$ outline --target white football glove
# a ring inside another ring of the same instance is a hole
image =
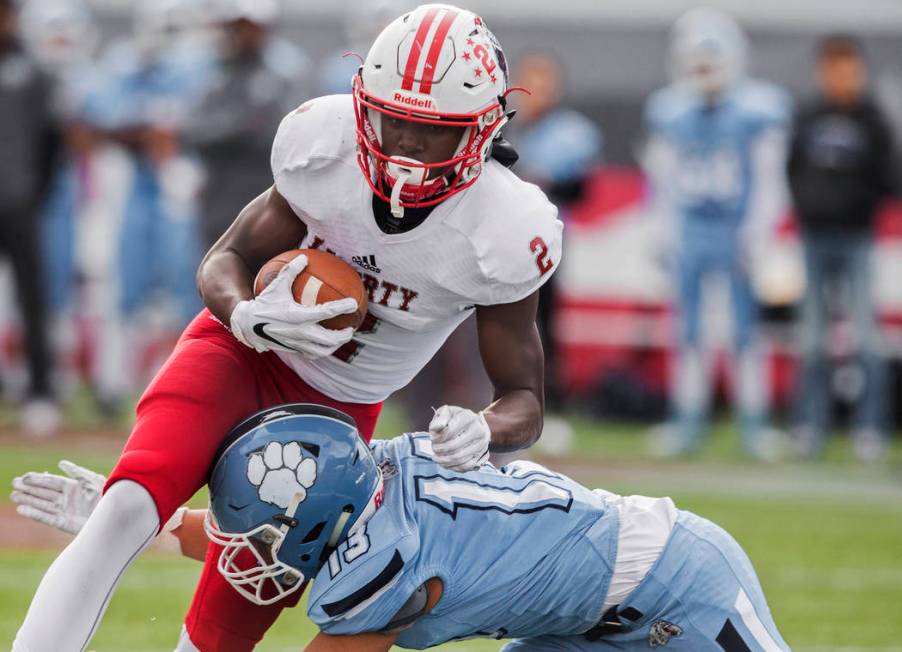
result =
[[[477,413],[461,407],[444,405],[437,410],[429,426],[434,461],[447,468],[455,471],[464,472],[476,469],[488,461],[491,432],[482,412]]]
[[[106,478],[102,475],[63,459],[58,466],[68,477],[47,473],[30,472],[13,480],[11,498],[17,505],[16,511],[22,516],[74,535],[78,533],[99,501]]]
[[[312,306],[302,305],[295,301],[292,291],[292,285],[295,279],[307,266],[308,260],[305,255],[299,255],[283,267],[277,276],[255,299],[238,302],[230,317],[230,330],[239,341],[259,352],[267,351],[298,352],[311,359],[330,355],[341,346],[351,340],[354,330],[350,327],[339,330],[328,329],[317,322],[343,314],[348,314],[357,310],[357,302],[351,297]]]

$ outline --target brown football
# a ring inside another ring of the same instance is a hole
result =
[[[312,305],[349,297],[357,300],[358,308],[354,313],[339,315],[321,322],[323,326],[332,329],[342,329],[349,326],[357,330],[367,313],[367,299],[365,289],[357,271],[346,262],[334,255],[323,251],[311,249],[295,249],[281,253],[264,264],[258,272],[254,282],[254,291],[257,296],[277,275],[284,266],[300,254],[305,254],[308,258],[308,265],[294,280],[292,289],[295,300],[304,305]]]

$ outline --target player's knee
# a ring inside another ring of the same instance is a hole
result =
[[[136,482],[129,480],[121,480],[112,485],[105,494],[103,499],[107,525],[111,528],[115,528],[119,536],[125,536],[129,533],[134,532],[140,535],[145,535],[149,525],[154,524],[159,527],[159,518],[155,502],[148,490]]]

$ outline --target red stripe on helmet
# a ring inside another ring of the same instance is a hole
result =
[[[403,77],[402,90],[412,90],[416,72],[425,39],[434,20],[438,12],[438,8],[433,8],[428,10],[418,28],[411,46],[408,56]]]
[[[434,77],[436,65],[449,30],[458,13],[455,11],[448,10],[442,19],[436,31],[429,50],[420,87],[420,92],[424,94],[430,93]]]

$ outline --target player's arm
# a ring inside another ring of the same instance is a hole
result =
[[[199,509],[195,510],[187,510],[184,514],[181,524],[170,532],[178,540],[180,551],[183,556],[203,562],[206,556],[209,540],[204,530],[203,524],[207,513],[207,509]]]
[[[480,353],[487,373],[494,387],[493,403],[484,410],[483,414],[491,432],[490,450],[494,452],[508,452],[528,447],[538,440],[542,430],[544,405],[544,357],[540,338],[536,325],[536,317],[539,293],[537,291],[524,299],[513,303],[478,307],[476,312]]]
[[[11,499],[16,506],[17,513],[24,517],[72,535],[77,535],[99,502],[106,479],[103,475],[66,460],[60,460],[59,467],[64,474],[41,472],[29,472],[13,479]],[[181,552],[185,556],[202,561],[205,557],[208,542],[203,526],[206,510],[189,510],[183,507],[177,510],[167,522],[162,525],[156,543],[162,549]]]
[[[429,426],[434,461],[447,468],[460,472],[476,469],[488,460],[489,451],[502,452],[515,451],[529,446],[537,440],[542,430],[544,404],[543,389],[544,361],[541,344],[535,323],[538,300],[538,290],[517,302],[477,307],[477,322],[480,351],[484,366],[494,388],[494,402],[479,413],[461,407],[445,405],[437,410]]]
[[[398,633],[366,633],[351,635],[336,636],[320,632],[305,648],[305,652],[387,652],[395,642],[398,637]]]
[[[253,298],[253,280],[256,273],[264,263],[278,254],[298,246],[306,234],[306,227],[274,185],[254,199],[243,209],[230,227],[212,247],[202,261],[197,274],[197,286],[205,304],[216,317],[225,324],[229,324],[232,313],[238,303]]]

